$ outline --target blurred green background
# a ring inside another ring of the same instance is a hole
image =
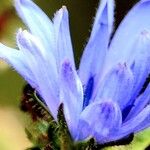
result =
[[[23,86],[25,82],[14,70],[9,68],[4,62],[0,61],[0,150],[23,150],[32,145],[27,139],[24,130],[24,123],[26,118],[24,117],[23,113],[20,112],[19,107],[21,97],[21,93]],[[59,9],[62,5],[66,5],[69,11],[70,17],[70,25],[71,33],[76,61],[77,65],[79,63],[80,57],[82,53],[84,45],[85,45],[88,38],[93,20],[96,8],[98,4],[99,0],[40,0],[34,0],[47,14],[52,19],[54,12]],[[21,21],[17,16],[14,8],[13,7],[13,0],[0,0],[0,41],[5,44],[12,47],[16,47],[15,43],[15,33],[19,27],[25,28]],[[143,150],[146,146],[150,144],[150,140],[149,136],[150,134],[150,130],[147,130],[136,135],[135,139],[131,145],[126,147],[116,147],[112,149],[124,149],[139,150]],[[116,11],[115,16],[117,19],[115,23],[115,27],[116,29],[123,17],[132,6],[135,2],[135,0],[131,0],[127,2],[127,0],[116,0]]]

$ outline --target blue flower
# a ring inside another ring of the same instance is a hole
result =
[[[117,140],[127,136],[132,133],[136,133],[150,126],[150,85],[142,92],[143,86],[150,73],[150,0],[141,0],[134,6],[121,23],[111,40],[113,28],[114,14],[114,0],[102,0],[98,9],[90,38],[85,48],[78,71],[76,71],[69,29],[68,13],[65,5],[56,13],[52,21],[43,13],[43,11],[30,0],[15,0],[15,6],[18,13],[21,18],[27,26],[29,31],[19,29],[16,38],[19,51],[0,44],[0,58],[7,62],[34,88],[35,88],[45,101],[52,115],[56,119],[58,108],[61,103],[63,103],[65,116],[69,129],[74,140],[84,140],[89,137],[94,137],[100,143],[105,143]]]

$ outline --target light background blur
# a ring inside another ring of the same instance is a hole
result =
[[[26,118],[25,118],[24,114],[19,111],[19,106],[21,95],[22,88],[25,82],[14,70],[9,68],[4,62],[0,61],[0,150],[23,150],[32,145],[27,139],[24,130],[24,126]],[[48,15],[51,19],[56,10],[58,10],[62,5],[66,5],[69,11],[70,15],[71,32],[76,61],[78,65],[79,61],[83,48],[88,38],[90,31],[90,29],[98,2],[98,0],[38,0],[34,0]],[[16,47],[15,42],[15,33],[19,27],[25,28],[21,21],[17,16],[15,10],[12,6],[12,0],[0,0],[0,41],[4,44],[9,46]],[[137,135],[134,141],[130,146],[126,147],[120,147],[117,149],[124,149],[143,150],[146,146],[150,144],[150,140],[149,136],[150,134],[150,130],[147,130]],[[133,5],[135,1],[130,0],[130,3],[125,0],[116,0],[117,4],[116,13],[117,22],[116,20],[116,28],[123,17],[129,8]]]

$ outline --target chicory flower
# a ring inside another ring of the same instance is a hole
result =
[[[15,6],[18,14],[27,26],[30,31],[19,29],[16,38],[18,50],[0,44],[0,58],[4,60],[12,66],[32,87],[36,89],[47,105],[51,113],[56,120],[58,108],[62,102],[64,105],[64,113],[72,138],[77,141],[86,139],[89,137],[94,137],[98,143],[105,143],[123,138],[133,133],[136,133],[150,126],[150,84],[142,93],[141,91],[146,80],[150,72],[150,0],[141,0],[135,5],[123,20],[112,38],[111,37],[113,29],[114,17],[114,0],[102,0],[98,9],[89,40],[85,48],[78,71],[75,66],[69,28],[68,13],[65,5],[57,12],[52,21],[47,17],[41,9],[30,0],[15,0]]]

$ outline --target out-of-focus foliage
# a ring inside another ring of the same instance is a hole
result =
[[[21,95],[22,88],[25,82],[13,69],[8,69],[8,66],[4,63],[0,61],[0,150],[22,150],[31,145],[30,144],[25,135],[23,123],[25,119],[21,113],[19,113],[19,106]],[[90,32],[90,28],[92,24],[94,15],[98,4],[99,0],[39,0],[35,0],[36,3],[39,4],[42,9],[44,9],[50,18],[53,18],[53,14],[63,5],[66,5],[69,11],[70,17],[70,22],[71,26],[70,26],[75,55],[76,60],[78,65],[82,51]],[[21,21],[17,16],[15,10],[12,6],[12,0],[0,0],[0,41],[5,44],[9,46],[16,47],[15,40],[15,34],[18,28],[21,27],[26,28]],[[126,147],[115,147],[111,149],[119,149],[140,150],[144,150],[144,146],[145,147],[150,144],[149,134],[150,136],[150,130],[148,130],[136,135],[135,139],[131,145]],[[131,0],[130,2],[126,0],[116,0],[117,4],[116,11],[117,11],[116,16],[117,20],[116,25],[117,27],[118,25],[128,9],[132,7],[136,0]]]
[[[18,18],[15,12],[15,10],[13,6],[12,5],[12,0],[6,0],[8,1],[2,0],[0,2],[0,41],[7,44],[7,45],[11,46],[15,46],[15,34],[17,25],[19,27],[23,26],[23,25]]]
[[[20,119],[17,118],[21,118],[21,116],[16,110],[16,109],[10,107],[4,108],[0,107],[0,150],[22,150],[31,145],[27,139],[25,134],[24,129],[21,123],[20,124]]]

